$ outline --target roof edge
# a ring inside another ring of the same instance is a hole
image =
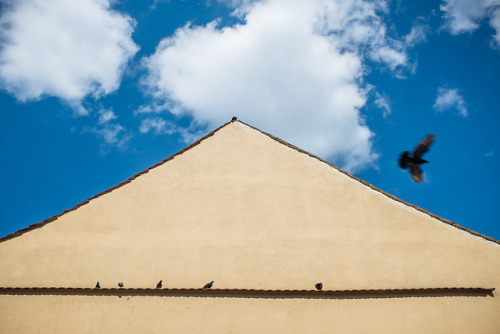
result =
[[[129,178],[93,196],[58,214],[36,223],[32,224],[25,228],[19,230],[0,238],[0,243],[20,236],[33,230],[38,229],[56,220],[60,217],[81,207],[89,203],[90,201],[102,196],[129,183],[138,177],[149,172],[151,170],[162,165],[198,145],[203,141],[214,135],[217,132],[229,124],[234,122],[237,118],[233,117],[233,119],[212,131],[206,135],[189,145],[159,162],[150,167],[135,174]]]
[[[33,230],[40,228],[66,214],[73,211],[95,199],[113,191],[132,181],[143,174],[147,173],[154,168],[158,167],[191,149],[212,136],[217,132],[228,125],[237,121],[242,124],[265,135],[281,144],[317,160],[333,168],[354,180],[357,181],[373,190],[382,194],[393,200],[403,204],[451,226],[483,239],[500,245],[500,241],[469,229],[454,222],[441,217],[415,205],[409,203],[371,184],[349,173],[311,153],[302,149],[279,138],[233,117],[231,121],[227,122],[191,144],[163,160],[123,181],[112,187],[107,189],[80,203],[71,208],[37,223],[32,224],[25,228],[19,230],[0,238],[0,243],[20,236]]]
[[[294,150],[295,150],[330,166],[354,180],[359,182],[373,190],[378,192],[388,197],[393,200],[403,204],[438,220],[475,236],[500,245],[500,241],[469,229],[454,222],[439,216],[413,204],[407,202],[375,186],[361,179],[317,156],[296,146],[285,141],[280,138],[263,131],[242,121],[238,120],[238,122],[247,126]]]

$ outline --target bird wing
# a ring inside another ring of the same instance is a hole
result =
[[[422,171],[419,166],[415,164],[411,164],[410,169],[410,173],[413,180],[418,183],[422,183],[423,181],[422,175]]]
[[[431,134],[423,138],[416,148],[415,149],[413,153],[413,156],[417,158],[421,156],[426,152],[427,152],[434,141],[435,140],[435,136]]]

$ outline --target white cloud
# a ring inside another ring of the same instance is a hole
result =
[[[437,97],[433,106],[436,110],[441,112],[450,109],[454,108],[464,117],[468,117],[468,112],[463,97],[459,94],[458,89],[454,89],[439,87]]]
[[[405,65],[408,61],[406,53],[397,50],[391,47],[387,46],[382,46],[375,49],[371,51],[371,57],[375,60],[381,62],[385,62],[393,72],[399,66]]]
[[[96,133],[100,135],[104,140],[107,144],[114,145],[118,145],[123,141],[119,138],[119,134],[124,131],[124,128],[119,124],[111,124],[96,130]]]
[[[96,127],[86,130],[95,135],[102,140],[100,148],[101,150],[101,154],[105,155],[110,152],[111,149],[114,148],[125,149],[131,137],[123,126],[117,123],[113,123],[107,122]]]
[[[99,117],[98,124],[103,124],[111,121],[112,120],[117,119],[117,117],[114,113],[112,109],[102,109],[98,111]]]
[[[410,32],[409,34],[405,36],[404,40],[406,48],[407,47],[412,47],[420,43],[426,42],[427,38],[427,35],[430,29],[429,26],[421,24],[417,24],[412,27]]]
[[[383,117],[386,118],[392,113],[392,110],[388,100],[387,96],[381,94],[377,92],[375,92],[375,98],[374,102],[377,107],[383,110]]]
[[[351,0],[347,1],[337,0],[317,0],[322,3],[322,8],[318,11],[319,20],[317,20],[316,25],[320,34],[333,34],[339,47],[348,49],[357,53],[364,51],[368,57],[377,62],[385,63],[391,71],[408,66],[408,61],[405,49],[406,45],[400,41],[388,37],[386,33],[387,29],[383,21],[382,17],[379,13],[383,14],[389,12],[387,2],[383,0],[368,1],[362,0]]]
[[[115,91],[119,86],[125,65],[138,49],[131,38],[134,22],[131,18],[111,10],[109,0],[16,0],[8,3],[0,19],[0,86],[21,101],[36,100],[46,96],[58,97],[74,108],[77,113],[83,114],[87,113],[81,102],[86,95],[100,96]]]
[[[139,129],[141,133],[147,133],[153,130],[157,134],[172,134],[176,132],[176,128],[175,125],[159,117],[154,117],[150,118],[146,118],[141,121],[140,129]]]
[[[494,37],[497,45],[500,45],[500,0],[444,0],[440,8],[444,12],[444,16],[446,20],[446,25],[450,32],[455,35],[467,32],[471,33],[479,27],[480,23],[483,19],[488,18],[490,25],[496,32]]]
[[[493,11],[491,16],[490,19],[490,25],[496,32],[494,36],[494,40],[496,45],[496,47],[500,47],[500,7],[499,7],[494,11]]]
[[[144,134],[152,132],[156,135],[179,135],[181,140],[187,143],[191,143],[203,136],[204,132],[195,121],[189,127],[185,128],[177,125],[171,122],[165,120],[160,117],[149,117],[142,120],[140,126],[139,131]]]
[[[95,116],[98,117],[97,124],[95,127],[87,128],[84,131],[92,133],[102,140],[101,147],[101,153],[104,155],[108,153],[113,147],[122,149],[125,148],[131,137],[123,126],[116,121],[118,118],[112,109],[99,109]]]
[[[134,114],[144,114],[156,112],[158,111],[154,109],[154,106],[150,105],[140,105],[138,109],[134,111]]]
[[[154,98],[153,107],[142,106],[137,113],[158,111],[158,105],[177,115],[189,112],[197,122],[217,126],[229,120],[233,115],[333,162],[346,169],[354,171],[372,163],[378,158],[371,145],[373,135],[358,111],[366,102],[366,93],[362,81],[365,73],[364,56],[385,63],[391,70],[408,65],[403,43],[390,40],[386,35],[386,30],[379,13],[387,10],[384,1],[342,0],[273,0],[258,2],[225,0],[236,6],[243,3],[246,7],[234,9],[239,14],[244,13],[243,24],[220,28],[215,21],[203,27],[188,25],[176,31],[175,35],[161,41],[154,54],[143,61],[150,74],[143,81]]]

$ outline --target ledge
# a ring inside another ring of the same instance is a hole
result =
[[[385,289],[349,290],[264,290],[242,289],[195,289],[173,288],[156,289],[144,288],[82,288],[60,287],[0,287],[0,295],[67,295],[90,296],[144,296],[167,297],[194,297],[217,298],[241,298],[286,299],[359,299],[388,298],[403,298],[424,297],[428,298],[443,297],[494,297],[493,292],[495,288],[448,287],[442,288]]]

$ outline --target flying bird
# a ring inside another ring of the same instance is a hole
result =
[[[156,288],[157,289],[161,289],[162,287],[162,280],[161,280],[157,283]]]
[[[121,282],[119,282],[118,285],[121,289],[122,288],[124,287],[124,284]]]
[[[414,181],[418,183],[423,183],[422,171],[420,165],[424,163],[428,163],[427,160],[422,159],[423,154],[427,152],[434,141],[436,136],[430,134],[425,137],[420,142],[413,152],[406,151],[401,154],[399,158],[399,166],[403,169],[407,169],[409,166],[411,176]]]
[[[95,287],[96,289],[100,289],[101,288],[98,280]]]
[[[315,288],[319,291],[321,291],[323,287],[323,285],[320,281],[319,283],[315,284]]]
[[[202,288],[205,289],[211,289],[214,282],[215,281],[212,281],[208,283]]]

